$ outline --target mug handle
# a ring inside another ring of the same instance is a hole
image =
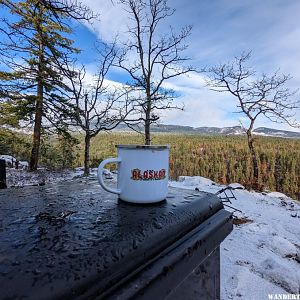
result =
[[[105,165],[109,163],[119,163],[121,162],[121,158],[117,157],[118,158],[109,158],[102,161],[99,166],[97,171],[97,175],[99,183],[102,187],[105,190],[111,193],[118,194],[122,193],[121,192],[121,191],[122,190],[118,189],[111,188],[106,185],[105,184],[103,178],[103,170]]]

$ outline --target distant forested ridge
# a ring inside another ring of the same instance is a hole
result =
[[[170,157],[170,179],[175,180],[182,175],[207,177],[218,183],[227,184],[233,182],[238,182],[250,188],[252,175],[251,160],[247,146],[247,142],[243,136],[227,135],[214,135],[184,134],[156,133],[153,137],[153,144],[171,144]],[[255,140],[259,159],[259,190],[265,190],[282,192],[300,201],[300,139],[292,139],[257,136]],[[45,167],[57,169],[67,167],[83,166],[83,157],[84,139],[83,134],[76,134],[79,144],[71,144],[60,138],[45,136],[42,141],[40,165]],[[101,134],[95,138],[91,145],[91,166],[96,168],[103,159],[116,155],[115,144],[143,144],[143,139],[142,135],[130,132],[115,132],[108,134]],[[28,135],[5,133],[0,131],[0,154],[14,155],[18,160],[28,160],[30,156],[30,141]],[[116,168],[112,164],[110,168]]]
[[[247,142],[243,136],[201,135],[189,135],[179,134],[157,133],[153,139],[153,144],[167,144],[171,145],[170,156],[170,179],[175,180],[181,175],[206,177],[218,183],[226,184],[234,182],[238,182],[249,188],[251,187],[252,170],[251,163],[251,158],[248,151]],[[262,192],[266,190],[273,191],[278,191],[300,200],[300,139],[291,139],[256,136],[256,141],[259,160],[259,188]],[[115,144],[135,144],[142,143],[142,138],[139,134],[125,133],[112,133],[114,134],[100,135],[93,143],[91,149],[91,156],[94,168],[96,167],[102,159],[116,155]]]
[[[152,132],[179,133],[193,134],[210,135],[241,135],[245,134],[245,130],[241,126],[223,127],[196,127],[175,125],[156,124],[151,126]],[[258,127],[253,131],[255,135],[271,136],[275,137],[294,138],[300,138],[300,132],[296,132],[269,128],[263,127]],[[125,124],[121,124],[117,127],[116,131],[129,131],[132,130],[125,125]]]

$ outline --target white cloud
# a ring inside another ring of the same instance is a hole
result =
[[[238,113],[239,109],[237,107],[237,99],[227,93],[219,93],[209,90],[205,85],[205,76],[198,74],[193,74],[193,76],[184,76],[181,78],[176,78],[166,84],[165,87],[174,89],[183,95],[174,102],[178,103],[182,102],[186,105],[184,111],[176,110],[165,111],[162,117],[162,122],[167,124],[188,125],[193,127],[210,126],[221,127],[241,125],[248,126],[249,120],[242,113]],[[297,131],[300,132],[300,129],[294,128],[284,124],[276,123],[272,123],[267,119],[263,117],[258,118],[255,124],[255,128],[260,127],[264,127],[279,128],[285,130]]]
[[[200,68],[231,60],[234,55],[238,55],[244,50],[253,50],[252,61],[253,67],[260,72],[273,72],[279,68],[285,73],[289,73],[294,77],[290,84],[291,88],[300,87],[300,63],[299,59],[300,45],[299,15],[300,7],[300,1],[294,1],[286,2],[270,0],[261,1],[257,0],[235,1],[220,0],[214,1],[191,1],[187,3],[180,0],[169,0],[169,5],[176,8],[176,13],[168,20],[176,30],[187,24],[193,24],[192,36],[187,41],[188,47],[187,54],[194,59],[191,63]],[[192,73],[189,77],[183,76],[164,83],[166,88],[172,88],[183,96],[177,100],[185,103],[185,112],[175,111],[165,112],[164,122],[195,126],[225,126],[238,125],[240,115],[230,115],[235,109],[235,100],[225,94],[220,94],[208,91],[203,85],[204,76]],[[111,0],[94,1],[90,0],[82,1],[91,7],[94,11],[99,13],[101,21],[95,23],[94,30],[101,39],[111,41],[118,32],[120,41],[126,39],[128,17],[119,4],[113,5]],[[257,121],[257,126],[263,126],[292,129],[286,126],[275,124],[263,119]],[[300,111],[298,110],[296,119],[300,120]],[[167,33],[169,28],[165,27]]]
[[[205,78],[206,77],[201,74],[195,72],[187,74],[172,78],[172,80],[166,81],[165,81],[163,87],[172,89],[175,91],[187,92],[190,90],[195,91],[193,90],[202,89],[205,85]]]
[[[231,126],[238,125],[238,122],[226,118],[226,112],[215,103],[215,99],[208,101],[202,98],[198,99],[193,99],[188,97],[184,97],[183,99],[185,103],[189,102],[185,107],[184,111],[174,110],[166,112],[162,118],[163,123],[167,124],[186,125],[194,127],[210,126],[219,127]]]
[[[206,126],[229,126],[238,125],[238,121],[233,119],[232,118],[231,114],[235,109],[235,103],[233,99],[227,95],[214,92],[209,90],[205,85],[205,77],[200,74],[193,74],[191,75],[173,79],[173,80],[165,84],[165,87],[171,88],[181,93],[181,97],[175,100],[175,103],[184,103],[184,111],[176,110],[165,111],[162,119],[164,123],[169,124],[187,125],[195,127]]]
[[[112,90],[119,89],[125,86],[125,85],[119,82],[111,80],[105,79],[104,78],[103,87],[107,87]],[[87,71],[85,75],[84,82],[85,85],[87,86],[91,86],[95,83],[97,79],[94,74]]]
[[[94,21],[92,26],[88,25],[90,29],[94,30],[98,36],[108,42],[112,42],[116,36],[116,35],[123,36],[127,29],[128,18],[124,10],[122,10],[120,5],[116,1],[106,0],[97,1],[93,0],[83,0],[82,2],[92,9],[93,13],[99,14],[100,23],[99,21]]]

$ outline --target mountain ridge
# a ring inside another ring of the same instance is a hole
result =
[[[209,127],[205,126],[201,127],[195,127],[178,125],[162,124],[157,125],[151,125],[151,131],[156,133],[160,132],[161,133],[183,133],[188,134],[211,135],[242,135],[246,133],[245,129],[240,126],[222,127]],[[274,129],[265,127],[259,127],[253,130],[253,135],[267,136],[276,137],[291,138],[295,138],[300,139],[300,132],[289,131],[285,130]],[[117,126],[116,131],[132,131],[124,124]],[[138,129],[136,126],[135,128],[137,131]]]
[[[207,135],[243,135],[247,132],[241,126],[221,127],[210,127],[206,126],[200,127],[196,127],[180,125],[161,124],[151,125],[151,132],[156,133],[165,133],[184,134]],[[253,135],[276,137],[289,138],[296,139],[300,139],[300,132],[291,131],[276,129],[265,127],[259,127],[253,130]],[[125,124],[120,124],[112,131],[117,132],[129,132],[133,130]],[[20,133],[30,134],[33,132],[29,129],[25,129],[17,130],[13,130]],[[133,129],[142,131],[143,127],[138,128],[137,126],[133,126]]]

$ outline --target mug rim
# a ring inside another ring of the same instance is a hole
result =
[[[115,145],[116,148],[131,149],[170,149],[170,145],[152,145],[136,144],[127,145],[125,144],[118,144],[120,145]]]

